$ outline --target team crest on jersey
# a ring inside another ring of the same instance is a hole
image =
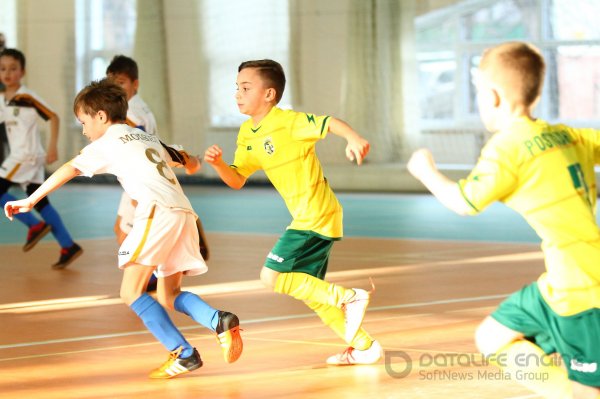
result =
[[[265,151],[268,155],[272,155],[274,153],[275,149],[274,145],[270,137],[267,137],[263,143]]]

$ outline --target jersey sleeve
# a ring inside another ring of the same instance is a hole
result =
[[[298,112],[293,120],[291,128],[292,136],[295,140],[302,141],[315,141],[326,138],[329,128],[330,116],[317,116],[308,113]]]
[[[79,155],[70,161],[71,166],[79,170],[83,176],[90,177],[97,174],[105,173],[109,165],[109,160],[105,155],[94,146],[95,142],[83,148]]]
[[[594,164],[600,164],[600,130],[594,129],[575,129],[576,132],[585,145],[589,149],[591,146],[594,159]]]
[[[40,98],[30,93],[19,93],[12,98],[7,105],[13,106],[28,107],[34,108],[40,117],[46,121],[47,121],[55,114],[45,102]]]
[[[495,201],[502,201],[513,192],[517,185],[518,181],[518,176],[512,152],[507,148],[505,148],[494,140],[490,140],[482,151],[480,158],[475,166],[467,178],[459,180],[458,184],[463,197],[472,209],[471,214],[475,214],[480,212]]]

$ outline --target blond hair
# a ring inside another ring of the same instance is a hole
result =
[[[506,99],[513,105],[522,105],[528,107],[532,106],[540,97],[545,73],[545,62],[539,49],[529,43],[521,42],[507,42],[489,49],[484,52],[479,68],[487,76],[489,80],[501,89]]]

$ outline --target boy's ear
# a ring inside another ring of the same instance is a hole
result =
[[[105,111],[101,110],[99,111],[98,111],[97,115],[101,122],[107,123],[108,121],[108,117]]]
[[[267,89],[267,90],[265,98],[268,102],[275,101],[276,97],[276,90],[273,88],[272,88]]]
[[[137,79],[132,82],[133,83],[132,85],[136,93],[137,93],[137,92],[139,88],[139,80]]]
[[[494,88],[491,89],[492,94],[492,98],[494,107],[497,108],[500,106],[501,101],[501,97],[498,91]]]

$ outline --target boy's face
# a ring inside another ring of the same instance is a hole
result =
[[[257,68],[245,68],[238,73],[236,85],[237,89],[235,97],[239,109],[242,114],[252,116],[259,115],[268,111],[273,106],[275,94],[274,88],[266,88]]]
[[[0,82],[8,88],[14,88],[20,86],[20,82],[25,73],[19,61],[11,56],[2,56],[0,59]]]
[[[96,140],[101,137],[106,131],[110,125],[104,111],[100,111],[92,115],[87,114],[79,110],[76,115],[81,124],[83,129],[82,134],[86,136],[92,142]]]
[[[127,100],[130,100],[137,92],[139,85],[139,80],[131,80],[131,78],[125,74],[119,73],[114,74],[108,74],[108,78],[123,88],[127,95]]]

